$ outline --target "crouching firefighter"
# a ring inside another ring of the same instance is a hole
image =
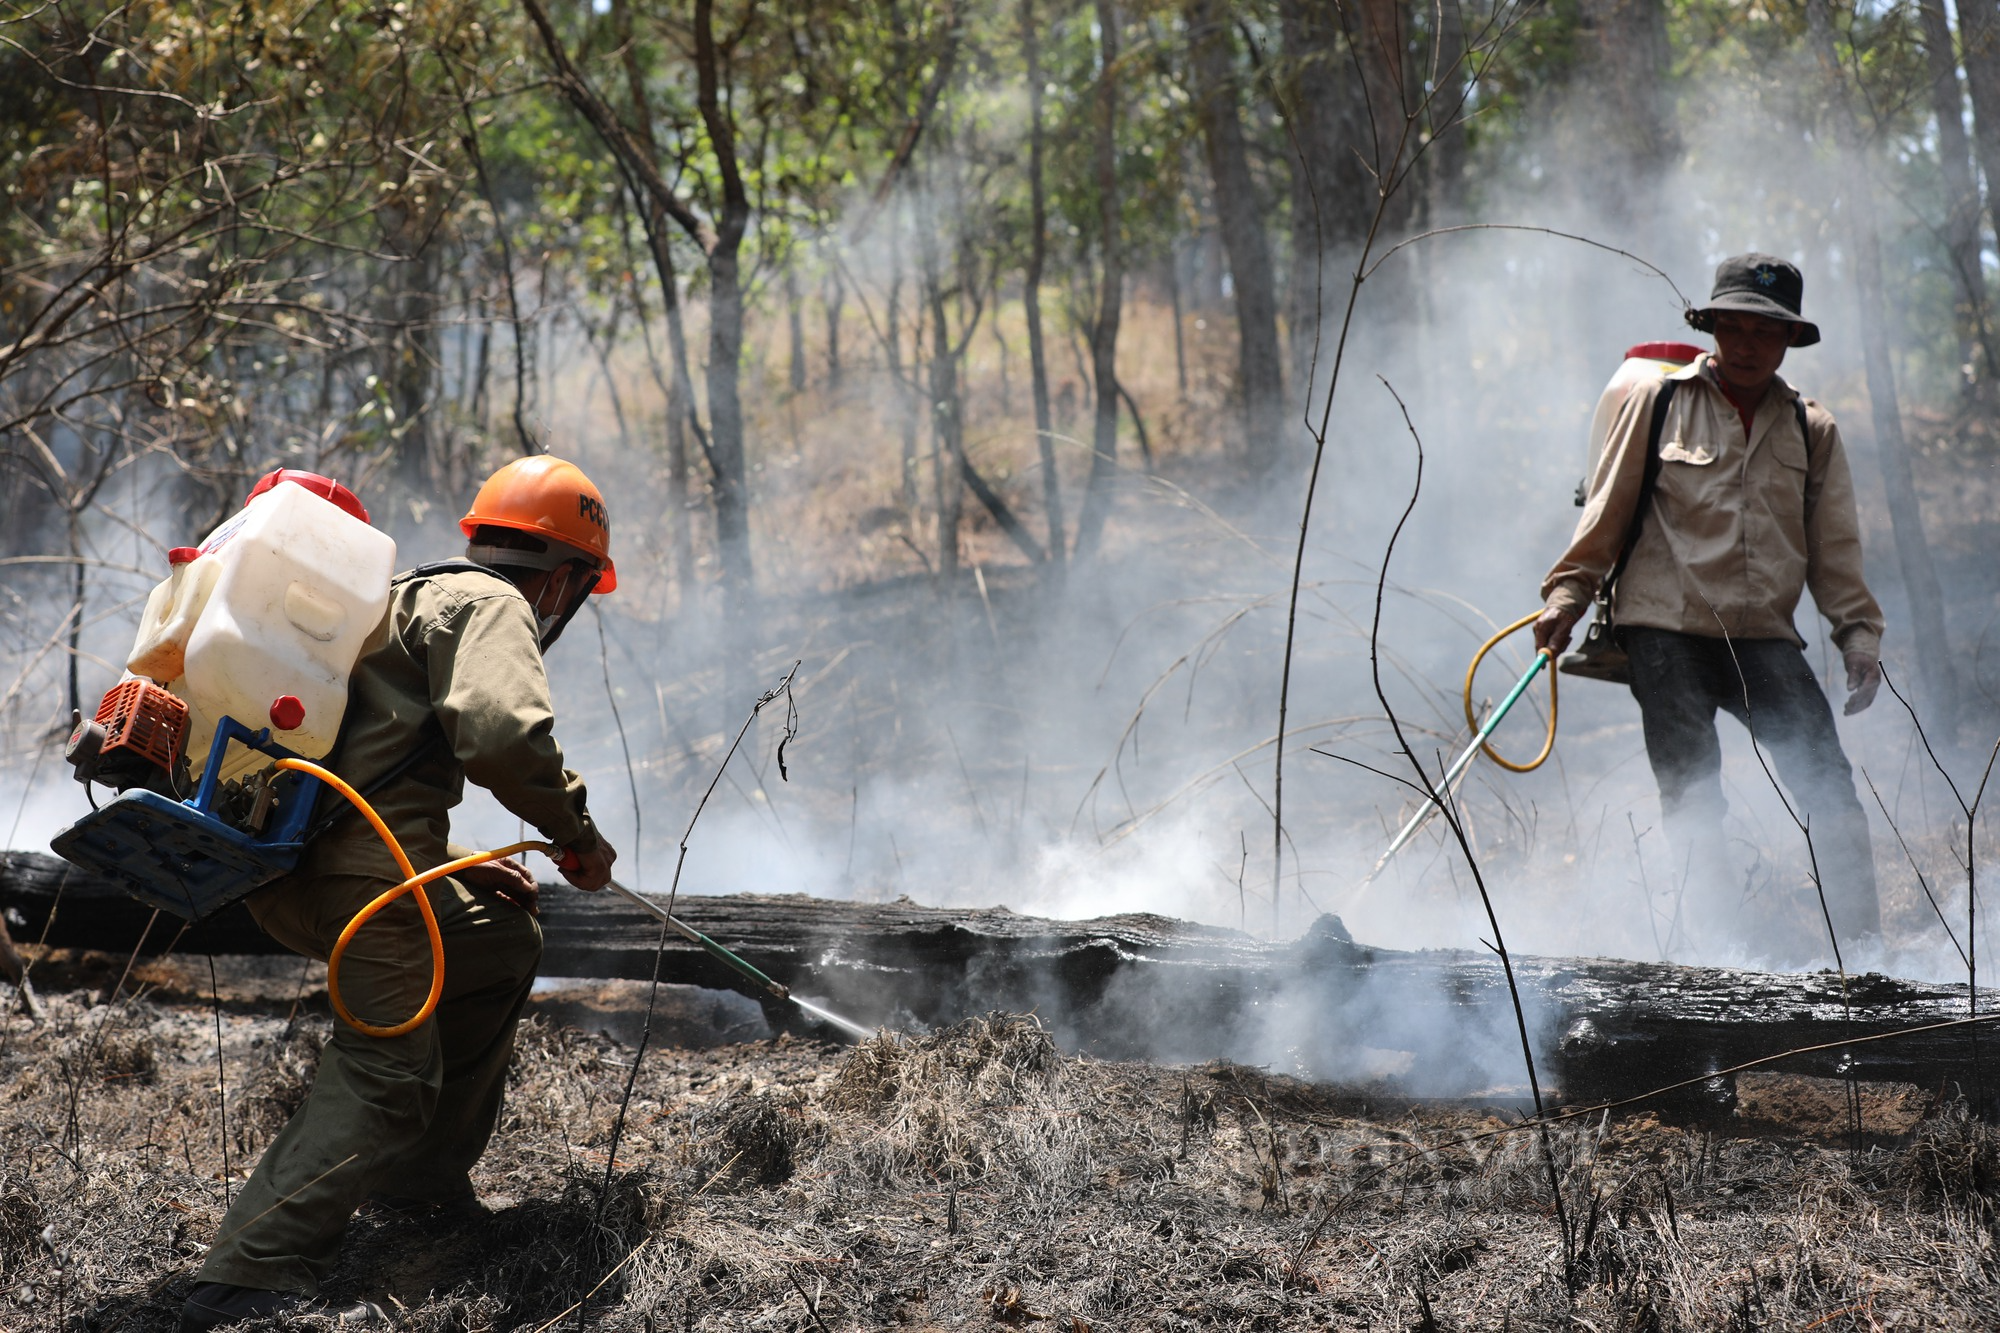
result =
[[[395,578],[388,608],[352,672],[346,720],[328,765],[360,787],[420,870],[467,853],[447,843],[448,817],[469,778],[566,853],[564,875],[580,890],[605,886],[616,854],[590,819],[583,780],[564,767],[542,655],[589,596],[616,588],[603,497],[577,466],[539,455],[507,464],[485,482],[460,525],[469,539],[466,558],[420,567]],[[242,1319],[313,1307],[349,1219],[362,1204],[446,1218],[478,1214],[469,1174],[495,1129],[516,1025],[535,978],[542,948],[531,874],[517,862],[502,859],[432,882],[426,889],[444,942],[445,988],[431,1020],[386,1040],[337,1022],[308,1098],[271,1145],[228,1212],[182,1312],[182,1333],[198,1333]],[[287,948],[324,961],[356,912],[405,877],[365,820],[350,814],[331,823],[307,846],[295,871],[245,900],[259,925]],[[361,1023],[391,1026],[419,1010],[432,986],[431,946],[412,895],[404,895],[356,933],[341,960],[341,997]],[[380,1313],[364,1304],[330,1314],[367,1323]]]

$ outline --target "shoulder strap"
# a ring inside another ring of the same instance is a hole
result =
[[[1676,379],[1666,378],[1662,382],[1653,404],[1649,423],[1647,452],[1640,491],[1635,504],[1634,512],[1617,560],[1600,586],[1598,601],[1608,603],[1613,590],[1637,543],[1645,517],[1655,490],[1661,465],[1659,446],[1667,415],[1679,384]]]
[[[454,572],[473,572],[486,573],[498,578],[503,577],[488,567],[463,557],[455,557],[423,564],[397,574],[392,580],[392,586]]]
[[[1801,433],[1803,443],[1810,461],[1812,442],[1808,422],[1806,404],[1803,395],[1794,395],[1794,408],[1796,417]]]

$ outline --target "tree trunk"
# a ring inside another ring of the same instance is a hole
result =
[[[2000,366],[1986,328],[1986,291],[1980,255],[1980,195],[1972,169],[1971,146],[1964,127],[1964,106],[1950,24],[1941,0],[1918,0],[1933,112],[1937,126],[1937,153],[1949,211],[1943,233],[1958,293],[1959,359],[1962,364],[1980,363],[1981,378],[1988,382],[2000,378]]]
[[[831,265],[822,286],[826,343],[827,376],[826,383],[829,394],[837,394],[841,386],[842,370],[840,336],[844,305],[845,287],[839,268]]]
[[[1185,406],[1188,394],[1188,376],[1185,343],[1185,314],[1182,292],[1181,265],[1181,246],[1177,238],[1170,246],[1166,266],[1166,272],[1173,326],[1178,401]]]
[[[1227,7],[1219,0],[1190,0],[1187,11],[1197,107],[1217,204],[1218,219],[1233,278],[1239,330],[1239,378],[1243,394],[1247,453],[1253,468],[1261,473],[1275,461],[1284,400],[1277,329],[1275,286],[1263,215],[1250,171],[1238,108],[1239,94]]]
[[[470,410],[470,416],[476,430],[483,435],[489,429],[492,326],[492,316],[487,299],[483,293],[478,297],[477,310],[479,333],[473,374],[474,378]]]
[[[1885,484],[1898,560],[1911,607],[1913,645],[1931,713],[1951,733],[1957,716],[1957,681],[1951,658],[1941,588],[1925,534],[1900,414],[1887,333],[1888,309],[1883,287],[1879,233],[1873,208],[1873,189],[1838,53],[1827,0],[1807,0],[1809,33],[1829,92],[1843,172],[1843,203],[1858,295],[1865,371],[1877,441],[1877,456]]]
[[[1044,920],[999,909],[948,909],[776,895],[682,896],[675,915],[786,985],[866,1023],[903,1011],[934,1027],[995,1009],[1036,1010],[1062,1044],[1107,1058],[1258,1063],[1281,1058],[1320,1078],[1356,1080],[1357,1047],[1415,1056],[1394,1091],[1424,1095],[1485,1095],[1495,1073],[1519,1073],[1519,1062],[1487,1050],[1495,1025],[1513,1023],[1500,964],[1485,953],[1444,950],[1397,952],[1353,943],[1336,918],[1322,917],[1298,940],[1266,944],[1234,931],[1138,913],[1083,921]],[[1794,976],[1612,960],[1515,957],[1515,974],[1569,1102],[1630,1097],[1742,1062],[1830,1042],[1832,1048],[1790,1056],[1774,1068],[1826,1077],[1974,1086],[1975,1071],[1965,1028],[1851,1046],[1853,1039],[1963,1018],[1967,988],[1858,977],[1822,972]],[[238,902],[187,930],[148,929],[150,911],[112,886],[37,853],[0,852],[0,911],[20,914],[25,938],[47,933],[48,946],[128,954],[284,954]],[[655,918],[609,894],[580,895],[557,883],[540,894],[545,974],[737,988],[741,979],[698,948],[659,927]],[[1692,1089],[1669,1100],[1728,1097],[1724,1086]]]
[[[933,439],[933,483],[936,518],[937,575],[942,588],[955,589],[959,569],[958,546],[964,495],[961,405],[957,374],[957,357],[951,344],[935,246],[937,219],[923,229],[921,244],[924,294],[930,313],[932,348],[929,370],[929,416]]]
[[[666,439],[666,486],[667,512],[675,583],[679,590],[682,607],[686,607],[695,587],[688,458],[686,428],[681,413],[689,410],[677,388],[667,396],[665,411]]]
[[[900,440],[900,476],[899,495],[904,512],[914,518],[918,504],[917,481],[917,427],[919,411],[919,397],[910,384],[921,361],[920,355],[913,358],[916,365],[906,372],[902,358],[901,297],[904,278],[901,247],[896,245],[892,259],[892,275],[887,304],[885,341],[888,353],[892,400],[897,405]],[[921,322],[919,318],[915,345],[921,348]]]
[[[1363,165],[1361,146],[1368,121],[1359,79],[1354,78],[1340,36],[1336,11],[1308,0],[1280,0],[1281,31],[1289,76],[1281,106],[1294,141],[1291,157],[1291,270],[1287,319],[1294,389],[1307,403],[1315,396],[1315,361],[1324,319],[1328,275],[1338,276],[1334,259],[1361,243],[1373,212],[1371,183]]]
[[[437,361],[436,334],[432,325],[435,260],[433,248],[423,244],[423,222],[399,207],[383,211],[397,218],[391,243],[401,258],[392,269],[396,327],[388,348],[391,362],[384,377],[394,415],[396,471],[399,482],[413,494],[429,490],[427,474],[431,460],[429,421],[434,367]]]
[[[1352,12],[1348,37],[1359,79],[1367,121],[1360,149],[1369,167],[1373,187],[1369,193],[1379,195],[1394,188],[1397,174],[1408,161],[1415,146],[1408,122],[1415,100],[1409,85],[1405,63],[1408,34],[1402,0],[1357,0]],[[1397,191],[1383,219],[1386,233],[1399,229],[1415,202],[1413,194]]]
[[[1987,184],[1987,204],[1996,231],[2000,231],[2000,0],[1957,0],[1960,39],[1967,85],[1974,112],[1974,137],[1978,160]]]
[[[669,376],[666,398],[667,490],[676,574],[684,596],[694,587],[687,437],[691,430],[706,453],[708,445],[696,412],[689,360],[689,348],[668,237],[666,218],[644,198],[635,200],[635,206],[653,211],[647,230],[657,276],[663,290],[663,307],[668,334]]]
[[[1473,73],[1467,62],[1468,52],[1463,8],[1457,3],[1442,4],[1434,13],[1438,27],[1433,37],[1433,54],[1437,88],[1425,114],[1430,143],[1426,159],[1428,166],[1425,226],[1450,225],[1463,213],[1465,193],[1465,170],[1469,145],[1463,118]]]
[[[790,392],[795,395],[802,393],[808,384],[803,314],[795,266],[788,263],[784,270],[783,287],[787,318],[789,341],[789,364],[788,375]]]
[[[1042,474],[1048,557],[1059,579],[1065,563],[1067,540],[1051,413],[1040,296],[1047,246],[1046,204],[1044,178],[1043,79],[1039,62],[1039,39],[1033,0],[1021,0],[1021,23],[1030,112],[1029,172],[1031,215],[1028,265],[1024,276],[1023,299],[1030,353],[1033,406],[1038,453]]]
[[[1098,309],[1091,330],[1092,371],[1095,397],[1092,460],[1078,524],[1076,551],[1080,558],[1095,552],[1104,525],[1114,471],[1119,404],[1115,360],[1122,310],[1123,257],[1120,198],[1117,179],[1116,134],[1119,116],[1117,94],[1119,47],[1119,21],[1115,0],[1096,0],[1102,67],[1097,91],[1096,128],[1093,157],[1099,200],[1101,274]]]
[[[715,478],[716,533],[727,597],[747,600],[752,588],[753,572],[750,552],[743,423],[740,398],[740,364],[743,336],[743,312],[739,262],[740,229],[725,248],[721,238],[729,228],[718,228],[718,249],[709,256],[711,326],[706,381],[712,435],[711,449]]]
[[[81,631],[86,611],[87,565],[81,550],[80,533],[79,500],[72,498],[67,527],[69,555],[72,567],[73,601],[67,629],[66,682],[68,710],[72,716],[82,716],[79,674],[81,656],[80,645]]]
[[[744,327],[739,250],[752,212],[737,155],[733,111],[723,103],[720,89],[721,65],[714,38],[713,0],[694,0],[694,39],[697,74],[697,100],[723,187],[713,246],[708,254],[711,312],[706,384],[710,419],[712,464],[714,469],[717,540],[726,596],[740,612],[753,594],[753,570],[750,545],[744,427],[740,398],[740,373]],[[747,624],[747,617],[730,613],[726,618],[732,624]]]
[[[644,229],[662,291],[664,315],[668,333],[669,374],[663,388],[666,400],[667,503],[675,574],[684,607],[695,589],[689,492],[688,434],[691,429],[706,450],[706,439],[696,414],[688,345],[669,238],[669,218],[657,199],[635,189],[633,204],[647,221]],[[611,0],[614,29],[618,38],[638,142],[653,161],[659,157],[646,85],[631,24],[628,0]],[[633,280],[634,301],[643,330],[645,318],[636,275]],[[653,346],[650,335],[645,338],[650,356]]]
[[[1660,252],[1665,228],[1648,188],[1681,153],[1665,81],[1672,57],[1664,0],[1586,0],[1582,14],[1586,53],[1577,90],[1576,129],[1586,166],[1576,177],[1594,211],[1610,225],[1628,232],[1631,247],[1643,254]],[[1633,181],[1647,183],[1635,191]]]

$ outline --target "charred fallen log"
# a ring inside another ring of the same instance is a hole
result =
[[[996,908],[972,910],[778,896],[681,897],[676,914],[804,995],[866,1022],[939,1024],[995,1008],[1037,1012],[1065,1044],[1109,1057],[1191,1062],[1225,1058],[1421,1096],[1474,1095],[1518,1102],[1525,1091],[1505,977],[1492,957],[1461,951],[1396,952],[1353,943],[1336,918],[1323,918],[1298,941],[1271,944],[1228,930],[1140,914],[1081,921],[1047,921]],[[1871,974],[1842,981],[1830,972],[1794,975],[1618,961],[1517,958],[1515,967],[1546,1078],[1572,1103],[1620,1098],[1788,1050],[1949,1021],[1968,1013],[1965,987],[1899,981]],[[239,904],[176,937],[178,923],[152,922],[147,908],[51,857],[11,852],[0,858],[0,901],[22,942],[122,951],[279,952]],[[734,975],[630,905],[557,886],[543,892],[544,974],[593,978],[651,978],[657,952],[661,981],[729,989]],[[1974,1031],[1962,1029],[1797,1055],[1777,1067],[1795,1072],[1962,1088],[1984,1100]],[[1732,1094],[1726,1080],[1678,1098],[1725,1110]]]

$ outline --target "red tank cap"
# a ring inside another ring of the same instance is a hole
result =
[[[1631,347],[1624,353],[1625,359],[1645,359],[1674,362],[1685,366],[1705,354],[1705,349],[1690,344],[1668,341],[1640,343]]]
[[[369,521],[368,512],[353,492],[339,482],[322,475],[300,470],[280,468],[266,474],[255,484],[246,497],[245,505],[280,483],[290,482],[301,486],[334,504],[352,516],[365,523]]]
[[[189,563],[194,560],[202,553],[200,548],[195,546],[181,546],[170,548],[167,553],[167,557],[171,566],[178,566]]]
[[[283,695],[273,701],[269,711],[270,720],[274,728],[280,731],[293,731],[303,724],[305,711],[302,701],[295,696]]]

